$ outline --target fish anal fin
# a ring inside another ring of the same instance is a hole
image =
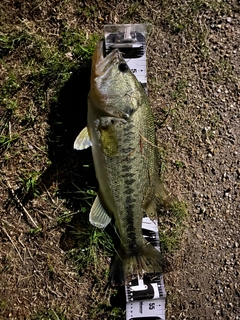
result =
[[[89,220],[91,224],[99,228],[104,228],[110,223],[111,219],[111,218],[104,208],[103,207],[101,202],[98,196],[97,196],[92,206],[89,216]]]
[[[79,150],[87,149],[88,147],[92,146],[92,145],[88,131],[88,129],[86,126],[79,134],[75,140],[74,145],[74,149]]]

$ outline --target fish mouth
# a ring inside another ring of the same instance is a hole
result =
[[[102,77],[107,76],[108,71],[110,66],[113,64],[118,64],[122,62],[124,62],[124,60],[121,53],[118,49],[114,49],[111,53],[104,57],[104,45],[103,41],[102,41],[98,43],[93,56],[92,61],[92,79],[96,78],[100,76]]]

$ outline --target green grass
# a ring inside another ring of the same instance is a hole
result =
[[[0,312],[4,310],[6,306],[7,303],[5,301],[1,300],[0,303]]]
[[[125,311],[124,311],[120,308],[116,307],[112,308],[109,304],[105,303],[101,303],[103,304],[97,304],[91,307],[90,314],[91,318],[95,318],[94,319],[99,317],[108,315],[108,318],[106,319],[113,320],[122,320],[126,318]]]
[[[74,191],[66,192],[64,194],[71,197],[73,200],[77,200],[78,202],[78,209],[77,211],[65,210],[62,215],[58,217],[57,221],[60,225],[62,224],[66,224],[70,223],[73,217],[77,215],[82,216],[80,215],[84,216],[84,214],[89,213],[93,202],[96,195],[97,195],[96,191],[95,191],[91,189],[82,189],[82,190],[73,183],[74,188],[76,189]],[[86,222],[84,219],[84,226]]]
[[[176,159],[175,164],[178,168],[182,168],[186,166],[185,165],[182,161],[177,160]]]
[[[63,320],[67,319],[65,317],[61,312],[53,310],[54,309],[49,309],[45,311],[41,311],[35,314],[31,319],[32,320]]]
[[[164,213],[164,217],[160,217],[160,239],[161,247],[164,253],[173,253],[173,251],[177,249],[182,238],[183,233],[187,225],[187,216],[188,218],[187,203],[178,201],[180,202],[173,202],[168,212]]]
[[[59,91],[74,71],[76,71],[79,67],[90,63],[91,59],[96,43],[100,38],[98,34],[94,33],[86,36],[86,32],[79,30],[63,28],[57,41],[53,42],[44,37],[39,33],[30,32],[23,24],[22,30],[14,30],[9,34],[0,34],[0,42],[2,45],[1,55],[3,64],[7,70],[11,71],[4,81],[0,91],[0,100],[6,108],[16,108],[18,104],[16,94],[27,86],[30,91],[32,98],[39,108],[46,108],[48,104],[46,100],[46,91],[52,88],[53,95],[49,97],[57,102]],[[14,56],[18,51],[21,64],[13,72],[9,61],[9,57]],[[5,57],[8,57],[8,62],[5,62]]]
[[[28,129],[28,136],[39,134],[34,129],[34,125],[43,119],[47,120],[48,115],[51,111],[51,106],[59,103],[60,92],[72,75],[91,63],[91,58],[97,42],[100,38],[99,34],[95,33],[89,34],[79,28],[69,28],[63,24],[58,35],[54,40],[42,34],[40,30],[36,29],[32,30],[23,22],[17,26],[8,26],[8,28],[0,33],[0,61],[4,68],[5,76],[3,72],[2,82],[0,88],[0,103],[2,107],[0,115],[0,151],[6,161],[13,158],[19,148],[15,150],[14,145],[18,141],[28,149],[28,145],[25,141],[25,133]],[[42,154],[35,153],[34,158],[39,164],[32,168],[26,168],[20,172],[19,181],[24,192],[35,197],[41,193],[39,182],[42,173],[40,165],[42,161]],[[46,159],[45,164],[47,168],[51,163],[50,159]],[[30,161],[25,158],[24,162]]]
[[[43,228],[40,227],[36,228],[30,229],[29,234],[32,235],[36,235],[41,234],[42,230],[42,229]]]
[[[21,178],[20,176],[20,181],[22,185],[22,187],[25,192],[25,193],[30,194],[34,197],[36,197],[40,194],[39,185],[39,178],[41,174],[41,172],[37,172],[35,171],[31,172],[27,171]]]
[[[113,241],[112,239],[106,231],[97,228],[90,225],[91,224],[87,221],[85,227],[81,230],[73,230],[72,234],[74,237],[77,244],[76,248],[73,249],[68,252],[68,257],[72,259],[75,263],[77,267],[80,272],[85,268],[90,265],[93,267],[92,272],[97,275],[99,270],[99,257],[109,257],[113,255],[115,251]],[[106,277],[106,282],[109,272],[109,268],[107,268],[104,273]]]
[[[187,79],[182,78],[178,80],[175,86],[175,88],[171,93],[172,99],[176,101],[177,102],[181,101],[185,99],[186,99],[186,93],[185,93],[187,86],[188,88],[188,84],[186,80]]]
[[[93,18],[97,16],[97,7],[93,5],[89,6],[83,6],[79,8],[78,7],[77,13],[81,15],[84,15],[87,19],[89,18]]]
[[[13,143],[19,139],[19,135],[17,134],[12,134],[14,135],[10,135],[4,136],[6,135],[0,135],[0,148],[4,148],[5,150],[6,151],[10,149],[10,148],[13,144]]]

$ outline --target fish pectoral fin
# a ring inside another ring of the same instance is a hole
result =
[[[92,146],[92,143],[89,136],[88,129],[86,126],[79,134],[76,139],[74,143],[74,149],[79,150],[87,149],[88,147]]]
[[[91,224],[99,228],[104,228],[110,223],[111,219],[111,218],[108,213],[107,213],[103,207],[101,202],[98,196],[97,196],[92,206],[89,216],[89,220]]]

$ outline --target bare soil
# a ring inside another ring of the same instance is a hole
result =
[[[171,270],[164,275],[167,294],[166,319],[223,319],[235,320],[240,319],[239,232],[240,190],[240,94],[240,4],[238,0],[134,1],[92,1],[62,0],[24,1],[6,0],[0,3],[0,158],[1,173],[0,188],[1,193],[0,208],[1,221],[0,230],[0,319],[123,319],[116,296],[116,290],[110,289],[107,282],[110,259],[103,248],[94,242],[96,237],[94,229],[88,225],[88,213],[92,199],[91,189],[96,190],[97,186],[90,151],[77,152],[72,149],[74,139],[86,123],[86,104],[89,87],[89,73],[91,50],[88,46],[89,41],[94,48],[95,39],[91,35],[102,34],[104,24],[123,23],[151,23],[153,27],[148,40],[148,92],[156,122],[157,139],[164,155],[161,170],[167,187],[173,198],[187,201],[189,209],[189,218],[177,249],[170,252]],[[83,253],[91,247],[92,252],[86,257]],[[82,50],[83,45],[82,56],[77,55],[77,50]]]

